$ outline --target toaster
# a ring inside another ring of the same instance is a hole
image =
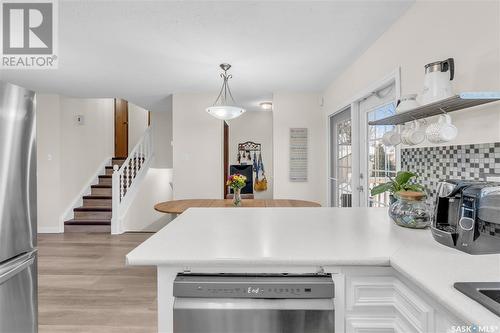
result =
[[[500,183],[492,182],[457,180],[447,180],[439,183],[431,229],[434,239],[440,243],[471,254],[481,254],[500,253]]]

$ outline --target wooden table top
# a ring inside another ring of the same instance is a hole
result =
[[[231,199],[187,199],[185,200],[176,200],[158,203],[154,206],[155,210],[163,213],[182,214],[186,209],[195,207],[202,208],[213,208],[234,207]],[[243,199],[241,207],[321,207],[321,205],[315,202],[299,200],[277,199]]]

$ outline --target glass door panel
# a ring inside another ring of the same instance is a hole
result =
[[[389,205],[389,194],[385,193],[371,197],[370,191],[375,186],[388,181],[396,176],[397,168],[397,156],[395,147],[388,147],[383,144],[382,138],[385,133],[393,130],[396,126],[368,126],[368,131],[367,139],[368,157],[367,183],[368,191],[368,207],[385,207]],[[384,105],[378,106],[367,112],[367,121],[380,119],[386,117],[395,113],[395,106],[393,101]]]
[[[329,171],[329,182],[330,206],[337,207],[350,207],[354,206],[371,207],[387,207],[390,203],[389,194],[385,193],[377,196],[371,196],[371,190],[374,186],[386,182],[395,177],[399,166],[399,149],[385,146],[382,141],[383,135],[396,127],[392,126],[369,126],[368,122],[386,117],[395,114],[396,95],[400,93],[396,87],[396,79],[393,81],[370,93],[333,115],[329,119],[329,160],[330,164]]]
[[[330,117],[330,145],[331,149],[330,154],[330,206],[337,207],[352,207],[352,197],[353,193],[352,188],[352,135],[351,112],[350,108],[348,108]]]

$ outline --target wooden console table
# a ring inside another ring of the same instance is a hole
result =
[[[195,207],[202,208],[214,208],[233,207],[232,200],[230,199],[188,199],[186,200],[176,200],[159,203],[154,206],[155,210],[163,213],[178,214],[182,214],[186,209]],[[242,207],[321,207],[321,205],[315,202],[299,200],[275,199],[242,199]]]

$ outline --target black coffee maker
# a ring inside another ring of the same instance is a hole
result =
[[[471,254],[500,253],[500,183],[480,181],[454,180],[448,180],[439,182],[434,215],[431,231],[434,239],[443,244]]]

